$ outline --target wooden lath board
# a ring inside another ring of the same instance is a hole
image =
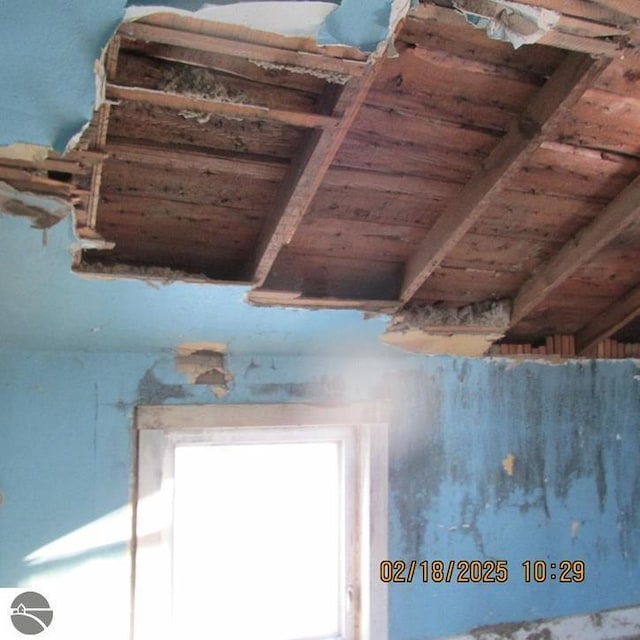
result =
[[[400,300],[404,303],[408,302],[454,246],[465,234],[482,214],[490,208],[493,200],[509,183],[522,167],[526,165],[544,140],[553,136],[559,124],[593,81],[608,66],[608,61],[595,61],[581,54],[570,54],[528,105],[518,122],[500,142],[486,161],[482,170],[471,179],[424,239],[419,249],[407,262]]]

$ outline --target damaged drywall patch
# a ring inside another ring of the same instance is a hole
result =
[[[191,396],[185,390],[182,385],[171,384],[167,384],[158,379],[151,366],[145,373],[138,385],[137,392],[137,403],[144,405],[152,405],[163,404],[166,400],[173,399],[183,399]]]
[[[0,181],[0,213],[31,219],[32,228],[43,230],[51,228],[73,212],[72,205],[60,199],[53,197],[44,197],[28,192],[20,192],[4,182]]]
[[[503,337],[508,327],[511,313],[511,302],[506,300],[478,303],[459,308],[452,308],[430,305],[415,305],[395,315],[381,338],[384,343],[399,347],[412,352],[426,354],[443,354],[472,357],[485,355],[495,341]]]
[[[225,345],[217,343],[182,344],[176,351],[175,360],[176,369],[185,376],[190,384],[209,386],[217,397],[222,397],[228,393],[230,383],[233,379],[233,375],[227,370],[226,364]]]

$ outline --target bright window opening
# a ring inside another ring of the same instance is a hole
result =
[[[135,566],[133,640],[181,640],[186,637],[232,640],[386,640],[388,627],[386,585],[379,580],[378,563],[387,557],[387,425],[376,405],[362,404],[338,406],[297,405],[293,404],[139,407],[137,412],[138,446],[138,471],[135,513]]]
[[[341,447],[339,441],[301,444],[243,444],[228,446],[179,446],[175,448],[173,554],[173,605],[174,625],[187,637],[199,637],[202,631],[202,613],[206,616],[208,637],[230,640],[286,640],[339,637],[342,625],[339,595],[343,588],[344,564],[342,559],[344,510],[341,474]]]

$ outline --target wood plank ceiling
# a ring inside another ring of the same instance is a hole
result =
[[[76,255],[76,271],[251,284],[250,300],[255,304],[350,308],[391,313],[427,305],[445,309],[504,299],[513,301],[505,342],[541,346],[554,334],[570,335],[577,354],[595,354],[599,343],[611,336],[623,342],[640,342],[640,64],[635,45],[639,15],[636,3],[623,0],[520,0],[524,4],[562,11],[559,22],[537,44],[514,48],[470,27],[449,2],[425,3],[409,14],[389,51],[378,59],[346,47],[319,48],[310,42],[162,13],[122,25],[108,52],[106,98],[76,151],[33,164],[0,159],[0,178],[16,187],[68,197],[76,206],[78,235],[92,244]],[[478,0],[459,1],[458,6],[478,8]]]

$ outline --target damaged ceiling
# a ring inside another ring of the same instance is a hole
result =
[[[79,246],[73,268],[83,273],[135,276],[171,275],[188,281],[252,285],[249,300],[255,304],[354,309],[394,314],[386,341],[426,352],[456,352],[456,341],[465,353],[479,355],[492,347],[496,353],[598,355],[606,342],[640,343],[640,75],[635,44],[640,12],[629,0],[539,0],[518,4],[485,0],[421,3],[398,26],[394,43],[370,56],[350,46],[321,46],[308,37],[289,37],[173,13],[152,14],[122,25],[105,53],[105,99],[76,147],[64,156],[52,152],[38,160],[0,158],[0,179],[15,189],[54,196],[74,203]]]

